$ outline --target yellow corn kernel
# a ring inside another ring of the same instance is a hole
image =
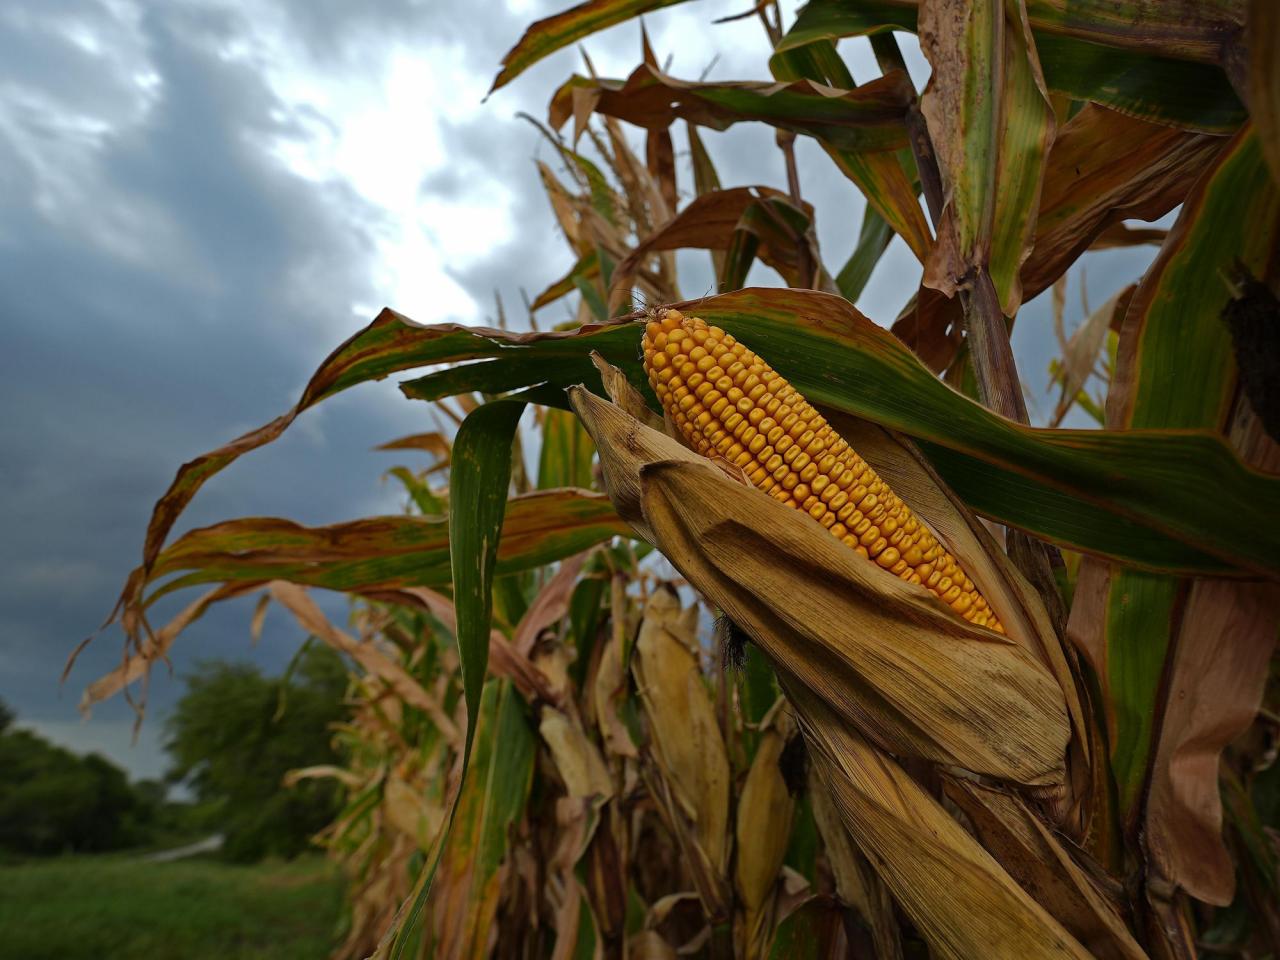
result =
[[[925,586],[967,620],[1000,632],[1005,632],[982,595],[929,530],[786,380],[724,330],[668,309],[647,323],[642,343],[646,371],[657,396],[690,445],[704,455],[720,456],[740,466],[749,481],[781,502],[804,511],[865,558],[906,581]]]

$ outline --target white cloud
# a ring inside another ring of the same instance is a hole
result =
[[[369,226],[375,238],[374,283],[385,300],[404,312],[427,321],[480,319],[480,307],[449,271],[466,267],[514,234],[512,189],[450,147],[450,131],[480,117],[485,80],[467,68],[461,47],[437,44],[412,48],[397,44],[379,53],[350,58],[350,71],[309,62],[301,46],[274,50],[269,75],[274,91],[292,112],[298,133],[276,138],[269,149],[296,175],[317,182],[341,181],[379,212],[378,222]],[[422,191],[424,181],[455,166],[466,166],[465,174],[451,177],[452,191],[447,195]]]

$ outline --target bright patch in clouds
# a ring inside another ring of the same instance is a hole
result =
[[[272,86],[288,108],[299,134],[277,140],[271,149],[295,174],[316,181],[342,180],[381,214],[374,230],[378,245],[374,281],[387,302],[409,315],[430,322],[448,319],[478,320],[479,307],[447,269],[465,266],[513,236],[513,195],[505,184],[473,165],[448,178],[449,195],[424,191],[423,184],[464,161],[452,155],[446,142],[451,129],[480,118],[484,81],[465,68],[462,53],[457,47],[441,46],[415,50],[394,46],[376,59],[377,69],[369,70],[367,57],[354,71],[308,70],[291,63],[272,74]]]

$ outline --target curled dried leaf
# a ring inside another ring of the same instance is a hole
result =
[[[810,519],[755,490],[734,484],[709,465],[660,462],[643,467],[645,516],[664,554],[691,582],[743,627],[773,662],[793,672],[844,717],[892,752],[957,766],[1027,785],[1048,786],[1062,783],[1069,728],[1060,688],[1023,648],[957,617],[927,590],[905,582],[860,558]]]

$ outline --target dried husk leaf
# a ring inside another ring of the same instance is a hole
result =
[[[579,955],[582,946],[579,942],[581,911],[590,909],[576,871],[597,831],[600,822],[598,802],[586,798],[570,796],[559,798],[555,804],[554,847],[544,867],[549,876],[545,885],[545,891],[554,911],[553,920],[556,936],[552,954],[553,960],[568,960]],[[599,956],[598,944],[594,955]]]
[[[1147,960],[1147,955],[1133,937],[1104,886],[1084,871],[1069,849],[1018,796],[957,777],[946,782],[946,795],[964,811],[984,847],[1029,894],[1100,960]]]
[[[1006,629],[1006,635],[1021,646],[1056,678],[1064,695],[1074,731],[1081,739],[1088,726],[1069,666],[1042,600],[981,523],[945,485],[937,473],[911,441],[868,421],[832,411],[822,411],[830,423],[916,512],[945,544],[978,587]]]
[[[571,707],[572,714],[576,717],[577,709],[572,709],[574,689],[570,671],[576,657],[576,651],[562,643],[554,641],[540,644],[528,659],[546,679],[547,685],[562,702]]]
[[[706,946],[712,934],[712,928],[707,919],[718,925],[722,920],[708,917],[704,899],[697,892],[678,892],[661,896],[650,905],[645,918],[645,928],[654,930],[660,934],[668,944],[676,944],[675,951],[678,956],[706,956]]]
[[[704,594],[747,632],[775,664],[783,664],[845,718],[890,752],[957,766],[1029,786],[1060,786],[1064,778],[1064,758],[1070,730],[1062,693],[1054,679],[1016,642],[962,620],[925,589],[904,582],[859,557],[806,516],[732,480],[705,460],[579,388],[570,388],[570,398],[600,451],[606,486],[621,515],[630,522],[641,506],[638,528]]]
[[[776,711],[774,721],[763,733],[739,796],[736,823],[736,860],[735,879],[742,911],[737,920],[735,935],[738,956],[753,960],[766,954],[773,926],[775,886],[790,837],[795,802],[779,769],[779,760],[793,724],[786,711]]]
[[[646,426],[622,408],[591,393],[581,386],[573,386],[567,390],[571,402],[599,450],[604,484],[618,513],[643,537],[653,544],[653,537],[646,525],[641,504],[640,464],[662,460],[682,460],[702,463],[706,460],[658,429]]]
[[[835,879],[836,889],[840,899],[858,912],[871,932],[872,940],[879,960],[899,960],[903,955],[899,925],[888,890],[852,839],[827,786],[817,772],[813,764],[809,764],[807,787],[817,827],[821,836],[825,853]]]
[[[663,420],[649,409],[643,396],[631,383],[621,369],[611,364],[598,352],[593,350],[590,354],[590,359],[600,374],[603,385],[614,405],[646,426],[658,431],[663,430]]]
[[[929,944],[932,956],[957,960],[1033,960],[1070,957],[1085,960],[1091,955],[1024,891],[978,843],[950,817],[942,807],[894,761],[861,737],[795,678],[782,671],[779,678],[794,707],[812,758],[849,830],[906,913]]]
[[[658,932],[651,930],[642,930],[627,939],[627,956],[634,960],[676,960],[677,954],[675,950]]]
[[[911,441],[868,421],[831,411],[823,411],[832,425],[878,473],[927,522],[973,580],[1005,626],[1007,636],[1019,644],[1056,679],[1065,701],[1073,732],[1067,760],[1068,778],[1064,787],[1042,792],[1053,821],[1077,840],[1086,832],[1091,812],[1087,801],[1092,785],[1091,728],[1075,673],[1039,594],[997,544],[986,527],[953,494]]]
[[[730,771],[713,704],[688,639],[681,636],[690,629],[675,591],[660,588],[649,597],[636,642],[632,666],[652,737],[652,748],[679,812],[692,826],[692,835],[717,875],[725,875],[728,855],[728,826]]]
[[[800,512],[784,507],[762,492],[734,484],[712,467],[699,464],[661,462],[644,466],[645,515],[666,557],[755,640],[775,666],[785,666],[843,717],[892,752],[948,764],[1031,786],[1061,785],[1069,728],[1060,690],[1051,677],[1019,645],[959,618],[923,588],[911,585],[868,563]]]

